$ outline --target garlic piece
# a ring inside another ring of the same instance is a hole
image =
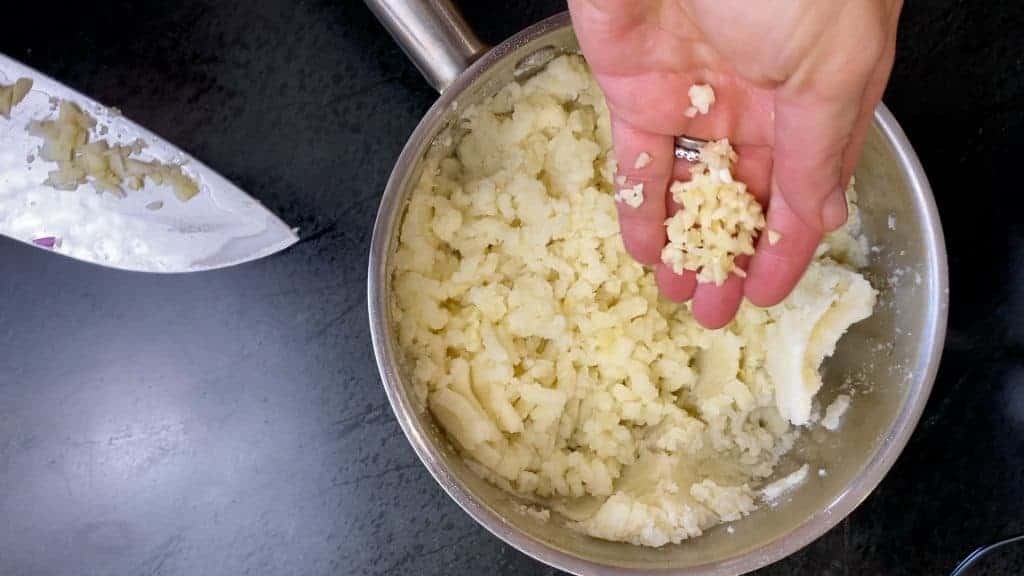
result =
[[[706,84],[697,84],[690,87],[688,91],[688,95],[691,105],[701,114],[708,114],[711,106],[715,103],[716,99],[714,91],[710,85]]]
[[[0,84],[0,116],[9,119],[11,110],[20,103],[31,89],[33,82],[30,78],[18,78],[13,85],[4,85]]]
[[[623,188],[618,191],[615,196],[615,200],[618,202],[623,203],[633,208],[638,208],[644,203],[643,183],[639,183],[634,186]]]

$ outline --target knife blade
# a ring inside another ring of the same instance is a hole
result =
[[[0,84],[9,85],[24,77],[33,81],[31,91],[11,110],[9,120],[0,116],[0,234],[35,246],[103,266],[127,270],[170,273],[209,270],[247,262],[280,251],[299,240],[295,230],[227,179],[165,140],[110,109],[31,68],[0,53]],[[142,189],[128,191],[124,197],[99,192],[88,182],[73,190],[57,190],[46,183],[48,173],[58,165],[42,159],[38,153],[43,140],[28,131],[31,122],[55,118],[60,100],[72,101],[97,121],[89,140],[128,145],[140,139],[147,145],[137,159],[177,165],[199,185],[199,193],[187,201],[177,199],[168,185],[158,185],[147,179]]]

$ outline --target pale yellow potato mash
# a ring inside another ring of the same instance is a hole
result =
[[[689,307],[660,299],[652,273],[626,255],[617,229],[612,146],[606,103],[581,57],[567,54],[522,84],[510,83],[490,99],[465,111],[453,151],[429,159],[406,210],[391,271],[392,313],[405,366],[416,395],[474,470],[504,489],[557,514],[549,518],[595,537],[650,546],[681,542],[719,523],[738,520],[762,503],[777,464],[805,427],[813,425],[812,400],[822,383],[818,368],[850,325],[871,315],[876,292],[855,268],[867,261],[854,204],[848,226],[829,237],[796,290],[782,304],[766,310],[744,303],[734,321],[722,330],[705,330],[692,318]]]

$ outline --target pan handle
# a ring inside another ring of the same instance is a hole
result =
[[[442,92],[474,61],[489,50],[489,46],[479,40],[450,0],[364,0],[368,6],[428,81],[438,92]]]

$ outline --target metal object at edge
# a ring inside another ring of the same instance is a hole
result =
[[[418,167],[434,141],[466,106],[480,100],[515,78],[516,64],[540,50],[576,51],[568,14],[561,13],[520,32],[479,58],[450,84],[411,135],[398,160],[382,197],[371,243],[368,274],[369,321],[376,360],[388,398],[402,428],[420,459],[449,496],[479,523],[507,543],[538,560],[574,574],[603,575],[622,574],[735,575],[758,569],[793,553],[828,531],[867,498],[896,460],[921,416],[936,374],[944,338],[948,304],[948,280],[945,245],[931,189],[916,156],[894,117],[880,104],[857,177],[861,189],[860,206],[866,234],[881,243],[866,272],[877,285],[886,284],[874,316],[852,328],[830,363],[822,393],[835,393],[835,382],[844,374],[860,374],[874,384],[872,393],[859,395],[847,415],[843,431],[830,440],[834,445],[814,456],[828,473],[813,477],[790,498],[733,524],[732,533],[720,527],[693,541],[652,549],[588,538],[559,525],[555,517],[542,524],[517,511],[518,501],[475,475],[452,450],[406,382],[389,314],[389,262],[408,195],[419,176]],[[890,284],[890,274],[900,269],[917,282]],[[405,28],[415,28],[416,22],[401,22]],[[422,48],[405,46],[406,51],[418,52]],[[884,186],[886,194],[869,193]]]
[[[34,83],[26,98],[12,110],[11,119],[0,118],[0,234],[37,246],[40,238],[50,238],[56,253],[103,266],[134,271],[171,273],[201,271],[234,265],[267,256],[288,247],[299,239],[294,230],[254,199],[219,174],[171,144],[112,110],[31,68],[0,54],[0,83],[9,84],[24,76]],[[91,184],[84,184],[76,190],[55,190],[44,183],[48,172],[57,166],[36,156],[42,140],[27,132],[29,122],[50,119],[56,115],[56,100],[70,100],[94,117],[103,131],[93,138],[125,144],[141,139],[146,143],[145,158],[182,165],[184,171],[200,185],[200,193],[186,202],[179,201],[166,187],[160,188],[147,181],[140,190],[129,191],[124,198],[96,193]]]
[[[690,162],[697,162],[700,158],[700,150],[707,141],[701,139],[680,135],[675,138],[675,143],[674,154],[677,159],[681,159]]]
[[[439,92],[443,92],[456,78],[478,58],[489,50],[489,46],[480,41],[450,0],[365,0],[368,6],[398,43],[431,85]]]

